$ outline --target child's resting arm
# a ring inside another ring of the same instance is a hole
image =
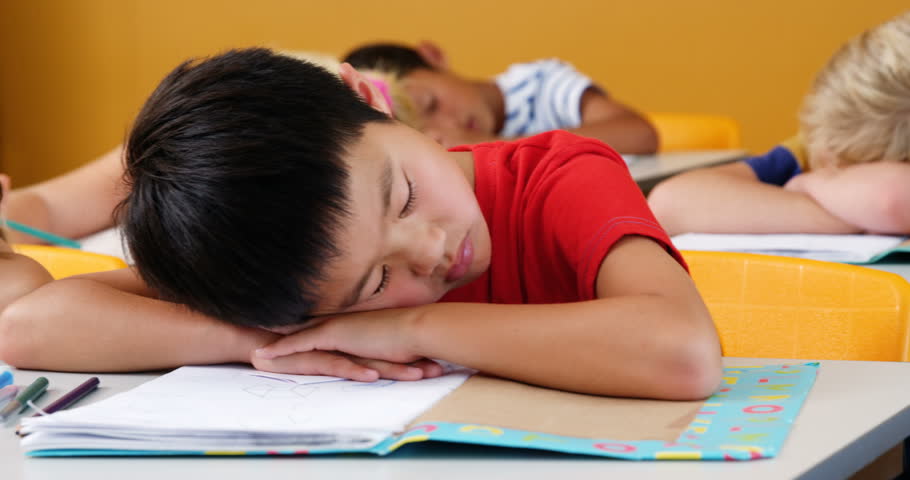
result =
[[[123,197],[126,191],[121,185],[123,167],[120,160],[122,147],[118,146],[101,157],[77,169],[63,175],[23,189],[10,192],[6,212],[8,218],[66,237],[78,238],[112,226],[112,210]],[[36,242],[35,238],[16,232],[11,232],[11,242]]]
[[[263,350],[253,362],[258,368],[276,371],[295,371],[293,351],[336,350],[356,355],[399,362],[421,357],[438,358],[476,368],[492,374],[559,389],[596,394],[674,399],[704,398],[712,392],[720,379],[720,350],[713,323],[690,278],[660,245],[646,238],[631,236],[616,244],[602,263],[597,277],[597,300],[563,304],[537,305],[513,305],[442,303],[406,309],[385,310],[342,315],[285,338]]]
[[[580,127],[568,130],[579,135],[598,139],[608,144],[616,150],[623,153],[638,154],[648,154],[656,152],[658,148],[658,138],[656,130],[650,122],[636,111],[609,97],[596,88],[588,88],[582,96],[580,103],[582,122]]]
[[[128,269],[87,275],[49,283],[13,303],[0,316],[0,359],[17,367],[65,371],[123,371],[160,369],[183,365],[246,361],[250,350],[274,340],[278,335],[260,330],[234,326],[200,315],[178,305],[143,296],[150,293],[141,281]]]
[[[248,362],[252,351],[278,339],[278,334],[263,330],[237,326],[199,314],[179,305],[153,298],[153,292],[128,269],[94,274],[52,282],[15,302],[0,315],[0,360],[21,368],[66,371],[136,371],[169,368],[193,364],[212,364],[230,362]],[[413,380],[441,375],[441,368],[434,363],[424,360],[407,365],[350,356],[342,358],[325,352],[302,353],[302,360],[313,367],[307,373],[319,375],[332,375],[371,381],[380,377],[402,380]]]
[[[910,191],[907,187],[910,183],[910,164],[898,163],[875,162],[855,165],[842,169],[825,169],[812,172],[795,177],[785,188],[795,191],[806,193],[833,214],[865,231],[877,233],[906,234],[910,233]]]
[[[832,214],[808,195],[761,182],[746,163],[737,163],[687,172],[671,178],[657,185],[649,195],[648,202],[657,219],[670,236],[690,232],[709,233],[858,233],[860,229]]]

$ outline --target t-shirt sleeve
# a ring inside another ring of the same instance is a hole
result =
[[[596,299],[596,280],[603,260],[616,242],[628,235],[637,235],[650,238],[660,244],[685,268],[685,262],[651,212],[641,191],[631,177],[621,157],[604,145],[602,151],[592,150],[579,152],[547,176],[547,183],[538,186],[528,210],[539,214],[538,235],[542,242],[544,254],[567,264],[574,273],[579,300]]]
[[[793,177],[803,172],[794,154],[788,149],[782,146],[777,146],[766,154],[745,159],[744,162],[750,166],[757,176],[759,180],[763,182],[780,186],[784,185]]]
[[[552,115],[554,124],[561,126],[558,128],[575,128],[581,125],[581,99],[585,90],[593,85],[590,78],[579,72],[570,64],[555,59],[546,61],[541,69],[545,72],[541,85],[541,89],[537,104],[541,115]]]
[[[500,135],[508,137],[529,135],[556,129],[574,128],[581,125],[581,99],[584,91],[593,86],[590,78],[576,70],[571,64],[555,59],[549,59],[512,65],[506,72],[498,76],[495,81],[504,96],[505,120]]]

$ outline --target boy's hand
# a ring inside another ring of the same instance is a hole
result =
[[[272,344],[254,351],[251,363],[258,369],[287,373],[332,375],[362,381],[373,381],[379,378],[387,378],[401,380],[416,380],[442,375],[442,367],[415,352],[412,340],[415,314],[413,309],[388,309],[344,314],[330,317],[313,326],[284,337]]]
[[[335,376],[363,382],[372,382],[381,378],[405,381],[410,381],[436,377],[442,375],[442,367],[431,360],[423,359],[406,364],[359,357],[342,353],[316,350],[296,353],[271,359],[265,359],[254,355],[250,362],[256,369],[269,372],[293,374]]]

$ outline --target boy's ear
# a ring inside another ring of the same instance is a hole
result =
[[[415,49],[420,56],[430,65],[437,70],[447,71],[449,68],[447,57],[440,47],[434,43],[429,41],[422,41],[417,45]]]
[[[392,108],[389,104],[386,96],[380,92],[373,82],[368,79],[349,64],[345,62],[340,65],[339,70],[339,74],[345,84],[363,98],[369,105],[391,117],[392,115]]]

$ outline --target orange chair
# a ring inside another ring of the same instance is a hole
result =
[[[690,267],[691,274],[713,317],[719,333],[724,355],[744,357],[806,359],[903,361],[910,361],[910,304],[910,284],[899,275],[858,266],[786,257],[724,252],[684,251],[683,255]]]
[[[26,244],[14,244],[12,247],[15,252],[29,257],[35,260],[47,270],[55,280],[74,275],[125,268],[127,266],[124,261],[116,257],[67,248]]]
[[[730,117],[718,115],[673,113],[649,113],[645,115],[656,128],[660,143],[659,152],[706,150],[733,149],[742,148],[740,134],[740,128],[738,122]]]

